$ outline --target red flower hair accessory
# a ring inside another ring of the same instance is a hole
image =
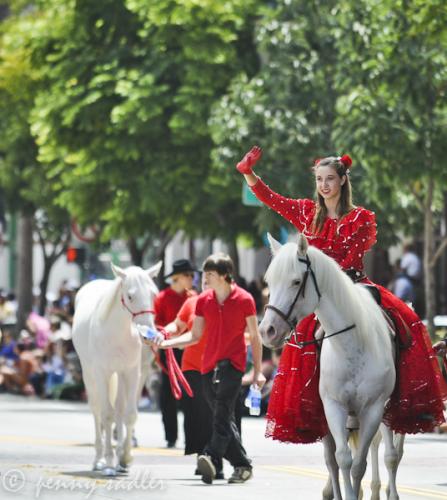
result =
[[[340,157],[339,160],[346,168],[347,169],[349,169],[350,168],[352,164],[352,160],[350,156],[348,155],[344,155]]]

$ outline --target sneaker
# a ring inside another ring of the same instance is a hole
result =
[[[207,484],[211,484],[216,477],[216,469],[214,465],[210,456],[208,455],[199,455],[197,463],[197,467],[200,472],[202,476],[202,481]]]
[[[243,483],[252,477],[253,473],[252,468],[247,466],[242,466],[244,467],[235,467],[234,471],[231,477],[229,478],[228,483],[235,484],[239,483]]]
[[[225,479],[223,471],[216,471],[215,480],[221,480]],[[194,475],[199,476],[201,476],[202,475],[199,469],[197,468],[196,467],[194,474]]]

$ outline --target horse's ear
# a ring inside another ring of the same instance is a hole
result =
[[[158,276],[159,273],[162,266],[163,262],[161,259],[158,263],[146,270],[150,278],[154,278]]]
[[[125,271],[121,268],[120,267],[115,265],[111,262],[111,268],[114,275],[119,278],[124,279],[126,275]]]
[[[267,233],[267,237],[270,247],[272,255],[275,256],[281,248],[282,247],[281,243],[280,243],[276,240],[274,238],[270,233]]]
[[[297,240],[298,248],[298,255],[303,256],[303,258],[306,254],[308,249],[308,241],[306,237],[301,233],[299,233],[298,236],[298,242]]]

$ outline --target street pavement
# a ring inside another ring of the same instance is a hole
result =
[[[144,499],[181,500],[222,499],[247,500],[267,498],[271,500],[305,500],[320,499],[327,477],[321,444],[307,445],[287,445],[264,439],[265,422],[263,418],[248,417],[243,420],[243,442],[254,464],[254,478],[242,485],[231,485],[224,481],[216,481],[212,486],[203,484],[198,476],[194,476],[195,457],[184,457],[182,448],[166,450],[160,413],[140,412],[136,429],[139,445],[133,452],[134,460],[129,474],[109,480],[89,471],[93,460],[93,419],[86,404],[43,400],[0,394],[0,499],[53,499],[62,500],[95,499],[131,500]],[[407,437],[404,456],[398,474],[398,488],[401,499],[447,499],[447,435],[429,434]],[[368,469],[363,486],[368,490],[370,473]],[[381,464],[381,480],[386,483],[386,471]],[[231,473],[231,467],[227,463],[224,470],[227,478]],[[383,489],[381,498],[387,498]],[[369,490],[363,497],[369,498]]]

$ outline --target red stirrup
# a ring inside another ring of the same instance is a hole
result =
[[[166,356],[167,370],[160,361],[159,356],[156,356],[157,362],[163,371],[168,375],[171,387],[172,393],[175,399],[180,400],[182,396],[182,391],[180,385],[181,384],[188,395],[188,396],[193,397],[194,395],[192,390],[189,384],[179,366],[176,359],[172,348],[165,349]],[[157,327],[158,330],[163,334],[165,338],[168,338],[168,334],[166,332],[163,328]]]

